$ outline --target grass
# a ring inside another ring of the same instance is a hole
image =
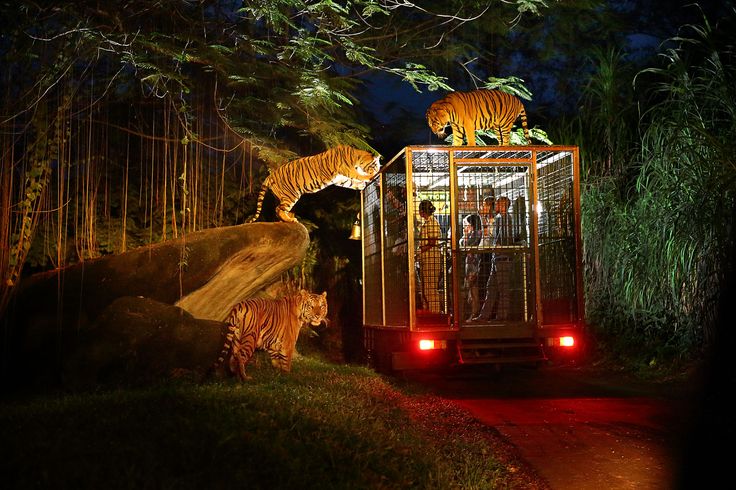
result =
[[[597,328],[595,334],[605,346],[606,354],[620,353],[620,361],[643,373],[680,369],[679,365],[703,357],[703,353],[716,347],[725,322],[719,318],[719,303],[729,300],[721,295],[733,270],[733,225],[736,214],[735,143],[736,117],[736,93],[733,89],[736,45],[727,34],[735,19],[733,10],[723,18],[681,27],[676,38],[666,41],[651,67],[634,74],[623,52],[616,50],[600,50],[590,58],[594,69],[585,85],[580,112],[567,124],[557,126],[551,139],[576,143],[580,146],[583,180],[581,184],[582,225],[585,274],[586,321]]]
[[[46,395],[5,402],[0,408],[0,480],[5,488],[222,488],[234,485],[250,488],[442,488],[535,488],[528,475],[503,452],[495,434],[446,401],[409,387],[399,388],[366,368],[334,365],[311,357],[300,358],[289,375],[280,375],[264,360],[248,369],[255,379],[243,384],[231,379],[202,383],[181,379],[146,388],[122,388],[85,393]]]

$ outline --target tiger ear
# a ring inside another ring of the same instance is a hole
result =
[[[324,298],[326,298],[327,292],[328,291],[324,291],[321,296]]]

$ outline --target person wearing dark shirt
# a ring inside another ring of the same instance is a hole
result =
[[[465,266],[464,285],[468,302],[471,308],[471,313],[468,319],[478,315],[480,306],[479,289],[479,277],[481,262],[481,255],[477,249],[483,236],[482,231],[482,222],[479,214],[470,214],[463,219],[463,235],[460,241],[460,247],[464,250],[465,256]]]
[[[491,269],[487,280],[485,297],[479,314],[471,319],[475,321],[486,321],[494,318],[498,320],[509,320],[510,296],[509,292],[512,258],[509,254],[494,249],[491,262]],[[507,197],[503,196],[496,200],[492,243],[493,248],[513,244],[513,223],[509,213],[510,201]]]

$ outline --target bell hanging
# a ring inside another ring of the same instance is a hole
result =
[[[358,216],[352,226],[351,232],[349,238],[351,240],[361,240],[361,225],[359,215]]]

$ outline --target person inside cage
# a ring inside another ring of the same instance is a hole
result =
[[[481,255],[479,277],[479,297],[484,298],[486,294],[486,284],[491,271],[492,259],[492,254],[489,249],[492,247],[493,237],[493,227],[495,216],[495,192],[491,188],[490,191],[484,198],[479,208],[478,213],[482,222],[482,238],[480,244],[482,248],[487,249]]]
[[[383,230],[384,235],[381,245],[386,247],[384,269],[386,281],[384,288],[387,294],[396,296],[406,293],[405,286],[408,280],[408,272],[406,266],[408,256],[407,225],[407,206],[406,187],[403,181],[387,182],[384,188],[383,216],[384,222]]]
[[[463,220],[463,234],[460,240],[460,247],[464,249],[465,257],[465,264],[464,287],[467,297],[467,302],[470,307],[470,314],[466,320],[470,320],[479,314],[480,305],[479,290],[479,276],[481,261],[481,255],[477,249],[483,236],[481,217],[477,214],[469,214]]]
[[[482,232],[483,238],[482,245],[490,246],[492,245],[493,229],[493,225],[495,217],[495,198],[492,192],[491,194],[485,196],[478,212],[482,221]]]
[[[385,194],[386,198],[384,207],[385,227],[388,234],[389,242],[394,253],[405,256],[406,252],[406,242],[407,238],[406,231],[406,186],[400,185],[388,186]]]
[[[512,264],[512,256],[494,249],[491,261],[491,269],[487,280],[485,297],[479,314],[471,320],[476,321],[486,321],[494,318],[498,320],[509,320],[510,296],[509,292]],[[492,247],[514,244],[512,218],[508,211],[510,206],[509,197],[503,196],[496,200]]]
[[[418,254],[422,295],[425,309],[434,312],[440,312],[440,296],[438,288],[442,264],[440,247],[441,230],[438,222],[434,215],[435,207],[430,200],[422,200],[419,205],[419,214],[422,219],[419,231]]]

